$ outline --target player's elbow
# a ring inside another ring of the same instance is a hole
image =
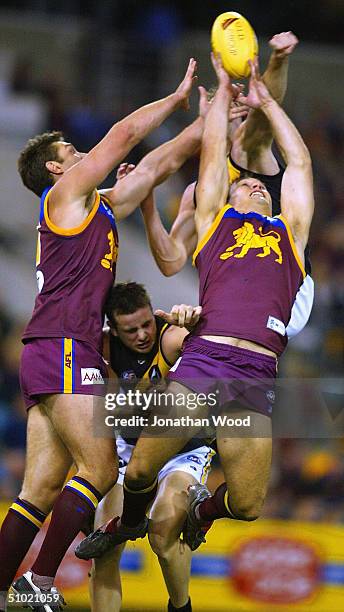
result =
[[[115,143],[118,148],[122,146],[126,148],[129,147],[129,150],[135,146],[141,140],[135,126],[134,122],[128,121],[124,121],[118,123],[116,127],[116,141]]]
[[[164,276],[169,277],[173,276],[181,270],[183,266],[183,263],[177,262],[169,262],[157,261],[157,264],[160,270]]]
[[[287,166],[293,166],[300,169],[305,170],[311,169],[312,163],[310,153],[307,147],[303,144],[302,146],[298,147],[295,151],[291,151],[289,156],[287,156]]]

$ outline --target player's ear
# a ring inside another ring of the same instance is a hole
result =
[[[116,328],[113,324],[109,322],[110,333],[114,336],[118,336],[118,334]]]
[[[49,161],[45,162],[46,169],[52,174],[57,175],[63,174],[64,171],[63,170],[61,163],[56,161]]]

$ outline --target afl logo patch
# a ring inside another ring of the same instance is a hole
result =
[[[270,404],[275,402],[275,392],[272,390],[270,390],[266,392],[266,397]]]
[[[121,377],[121,379],[128,381],[132,381],[137,379],[135,372],[133,370],[130,370],[122,372]]]

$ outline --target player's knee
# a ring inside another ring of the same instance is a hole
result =
[[[114,463],[101,470],[93,471],[89,469],[85,468],[79,470],[78,475],[86,480],[94,487],[99,491],[102,496],[105,496],[112,487],[116,484],[118,477],[118,466]]]
[[[171,547],[171,543],[168,538],[158,534],[153,533],[149,533],[148,536],[150,545],[153,552],[161,559],[168,561],[171,555],[172,551]]]
[[[118,466],[114,464],[108,467],[100,476],[100,483],[98,486],[100,491],[104,496],[116,483],[119,475]]]
[[[29,486],[24,483],[21,491],[19,495],[20,498],[27,501],[35,506],[45,513],[50,512],[55,502],[63,487],[63,482],[58,482],[48,481],[46,482],[37,482],[34,487],[33,485]]]
[[[237,519],[245,521],[254,521],[258,519],[261,513],[263,505],[264,499],[259,498],[252,500],[249,499],[237,501],[236,503],[232,503],[232,509],[234,514]]]
[[[152,478],[150,474],[149,463],[143,458],[135,459],[129,462],[126,472],[125,479],[126,484],[130,488],[136,488],[140,485],[144,486],[151,483]]]

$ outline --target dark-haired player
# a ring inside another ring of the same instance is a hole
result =
[[[156,381],[165,376],[180,354],[183,341],[189,331],[198,321],[201,309],[185,305],[177,305],[172,308],[170,315],[175,324],[170,324],[153,312],[149,296],[142,285],[133,282],[116,284],[110,294],[106,308],[110,329],[104,333],[104,355],[111,368],[111,374],[118,379],[118,384],[123,387],[134,386],[142,380]],[[187,506],[187,489],[192,484],[205,483],[214,451],[207,445],[198,446],[196,442],[168,461],[159,474],[159,485],[155,501],[151,510],[148,535],[153,550],[157,554],[170,598],[168,610],[172,612],[176,610],[191,612],[191,602],[189,598],[189,586],[191,559],[191,550],[180,542],[179,535],[186,518]],[[121,586],[119,565],[123,546],[113,547],[109,533],[109,553],[95,560],[91,576],[92,612],[118,612],[121,604]],[[96,528],[110,520],[115,513],[121,513],[123,498],[123,482],[126,468],[134,447],[134,441],[118,436],[116,441],[120,467],[118,482],[98,506],[95,519]]]
[[[274,137],[286,163],[281,189],[281,216],[272,217],[271,197],[264,184],[255,178],[240,179],[229,188],[227,161],[227,135],[229,108],[232,98],[232,86],[219,58],[212,57],[219,85],[206,119],[202,145],[195,217],[198,239],[194,258],[200,279],[200,301],[203,317],[184,343],[182,356],[169,373],[169,392],[187,395],[189,390],[207,393],[217,379],[223,381],[219,403],[224,414],[236,418],[251,417],[250,435],[242,436],[243,428],[238,429],[237,437],[231,437],[226,430],[217,429],[217,444],[226,482],[219,486],[212,497],[202,485],[191,486],[189,515],[185,533],[186,540],[193,550],[203,541],[203,529],[209,521],[219,518],[250,521],[259,516],[266,493],[271,463],[270,426],[272,390],[278,361],[287,344],[286,330],[296,295],[304,279],[304,253],[314,209],[313,181],[310,155],[298,131],[279,105],[270,95],[258,72],[257,63],[252,64],[248,96],[244,101],[252,108],[260,109],[271,124]],[[158,470],[189,440],[190,433],[185,430],[185,438],[156,440],[146,435],[139,438],[126,472],[123,512],[121,518],[114,519],[112,527],[117,543],[124,541],[127,527],[134,528],[143,518],[146,504],[154,497]],[[198,415],[205,414],[200,405]],[[227,205],[228,191],[231,203]]]
[[[188,107],[188,99],[194,80],[196,61],[190,60],[185,77],[175,92],[163,99],[143,107],[113,126],[101,141],[87,154],[80,153],[57,132],[44,134],[30,140],[20,156],[18,166],[24,185],[41,197],[41,204],[37,250],[37,277],[39,292],[32,317],[24,334],[24,347],[21,364],[21,385],[28,412],[26,469],[22,490],[7,514],[0,533],[0,610],[4,610],[6,593],[20,564],[47,515],[54,506],[51,522],[37,558],[29,572],[15,582],[16,592],[32,592],[39,601],[40,593],[47,603],[36,606],[38,612],[59,611],[60,603],[49,603],[56,595],[53,584],[57,570],[69,546],[78,532],[90,521],[100,500],[116,481],[118,470],[114,460],[111,440],[97,438],[92,435],[92,412],[102,391],[106,369],[101,355],[103,314],[104,303],[113,282],[118,246],[115,218],[124,218],[134,210],[154,185],[176,170],[199,146],[203,125],[201,117],[174,139],[147,155],[138,165],[130,183],[99,193],[96,188],[133,147],[179,107]],[[72,460],[77,467],[77,473],[60,492]]]

